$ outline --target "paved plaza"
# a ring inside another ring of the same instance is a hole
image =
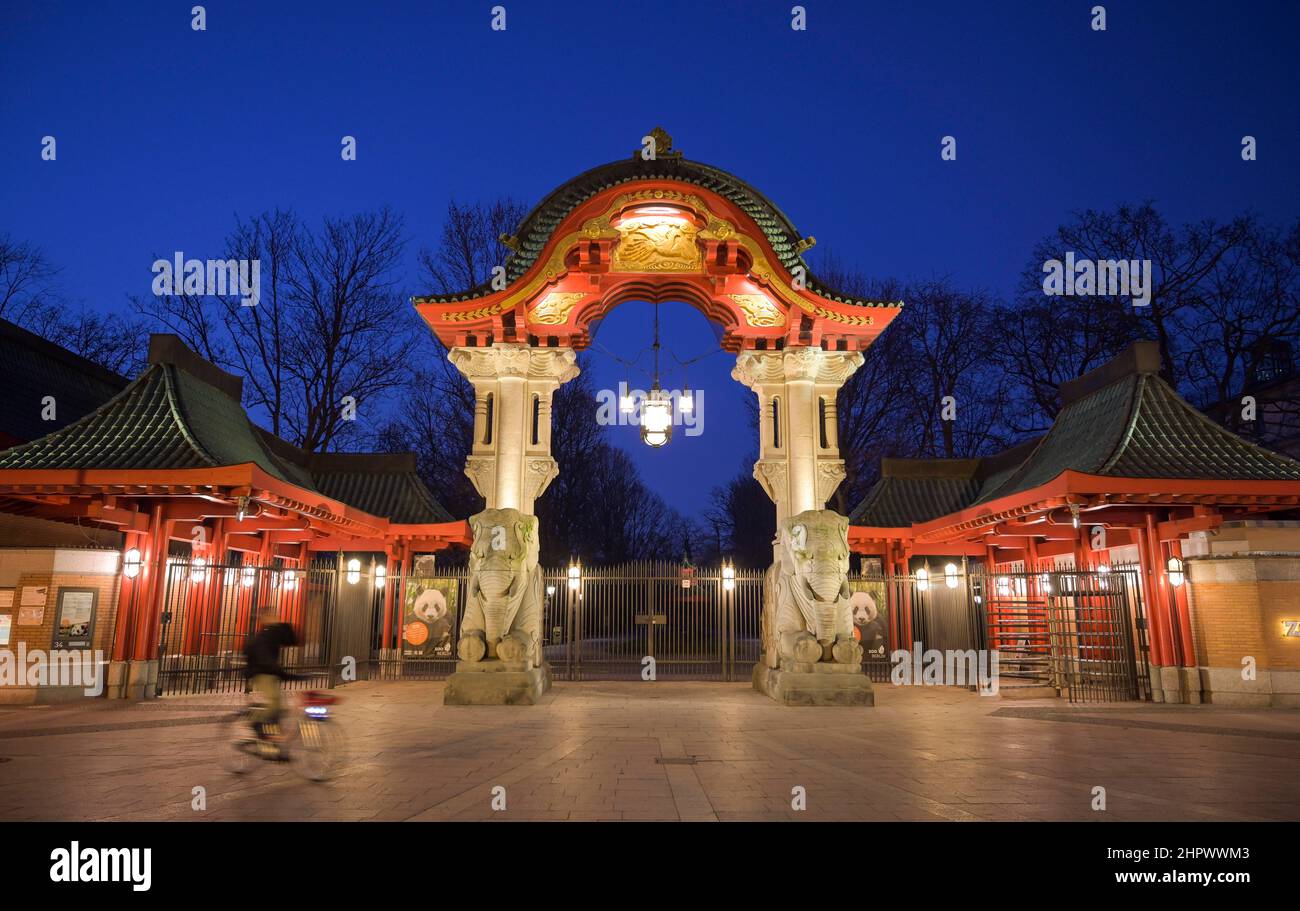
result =
[[[338,717],[348,736],[346,768],[335,780],[320,785],[306,781],[286,766],[262,763],[241,778],[220,770],[221,713],[234,704],[234,696],[190,696],[128,706],[99,700],[91,705],[0,708],[0,820],[957,820],[1300,820],[1294,772],[1300,765],[1300,711],[1125,704],[1076,708],[1055,700],[1018,701],[981,697],[963,690],[878,685],[876,708],[786,708],[740,684],[606,682],[560,683],[535,707],[447,707],[437,682],[362,682],[342,688]],[[1095,787],[1105,787],[1106,811],[1092,810]],[[504,787],[506,810],[492,810],[493,788]],[[806,811],[791,808],[795,788],[806,792]],[[195,787],[205,789],[206,810],[193,809]]]

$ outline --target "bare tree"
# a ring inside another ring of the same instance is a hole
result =
[[[1183,341],[1176,355],[1188,395],[1203,407],[1238,395],[1248,387],[1263,355],[1271,344],[1284,343],[1295,349],[1300,343],[1300,221],[1287,230],[1250,220],[1247,240],[1226,253],[1202,282],[1181,323]]]
[[[261,292],[256,306],[245,306],[239,295],[209,296],[178,294],[134,299],[137,310],[175,333],[203,356],[245,377],[245,404],[266,419],[273,433],[313,452],[355,444],[367,435],[356,432],[355,415],[382,415],[385,401],[406,382],[420,327],[398,282],[405,244],[402,219],[387,208],[340,218],[327,218],[313,231],[292,213],[276,210],[236,224],[226,243],[226,259],[256,259],[260,263]]]
[[[0,317],[25,327],[38,326],[47,321],[50,315],[59,313],[62,302],[56,284],[59,271],[41,248],[30,242],[17,240],[7,233],[0,234]]]
[[[1174,231],[1149,201],[1139,205],[1121,205],[1113,211],[1084,210],[1037,244],[1020,280],[1018,306],[1001,311],[1005,330],[996,338],[998,361],[1013,382],[1019,407],[1013,411],[1015,429],[1025,432],[1043,431],[1059,411],[1058,386],[1111,359],[1133,341],[1148,337],[1159,344],[1165,378],[1177,385],[1188,365],[1183,354],[1190,311],[1206,298],[1206,284],[1250,242],[1252,220],[1244,216],[1222,224],[1207,218]],[[1046,296],[1043,290],[1044,264],[1051,260],[1064,261],[1068,252],[1078,261],[1138,260],[1151,262],[1150,304],[1135,308],[1131,298],[1105,293],[1088,296]]]
[[[434,293],[447,294],[463,292],[487,284],[493,277],[493,269],[504,264],[513,251],[502,242],[502,238],[510,236],[518,229],[528,210],[524,203],[507,198],[488,204],[459,205],[454,200],[449,203],[440,243],[436,250],[421,249],[420,257],[423,276]]]

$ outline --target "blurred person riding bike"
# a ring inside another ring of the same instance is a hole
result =
[[[277,738],[279,720],[282,714],[281,681],[307,679],[302,675],[293,674],[285,670],[280,662],[280,653],[283,648],[299,645],[299,640],[291,624],[280,621],[278,609],[273,605],[264,605],[258,609],[259,630],[248,638],[244,650],[246,664],[245,673],[260,704],[251,714],[252,725],[262,749],[267,757],[279,761],[286,761],[288,757],[281,749]]]

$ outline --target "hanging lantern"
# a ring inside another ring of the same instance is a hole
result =
[[[643,442],[652,447],[664,446],[671,438],[672,432],[672,398],[656,385],[648,394],[642,405],[640,424]]]
[[[689,388],[678,396],[678,406],[681,413],[685,414],[689,414],[693,412],[693,394]]]

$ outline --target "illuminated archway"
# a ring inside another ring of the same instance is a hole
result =
[[[815,241],[801,237],[783,213],[754,188],[725,171],[680,157],[663,131],[656,131],[657,153],[653,159],[641,154],[587,171],[554,191],[527,216],[515,237],[502,238],[514,252],[491,282],[459,294],[416,298],[415,306],[478,390],[478,425],[467,471],[489,504],[528,511],[556,473],[549,446],[549,402],[555,387],[577,373],[573,352],[589,346],[594,329],[614,307],[627,300],[683,300],[723,328],[722,347],[739,357],[734,375],[759,394],[763,436],[755,474],[777,505],[778,519],[806,509],[820,509],[844,475],[835,437],[835,392],[861,361],[860,354],[896,316],[902,303],[869,301],[831,289],[816,279],[801,256]],[[541,434],[524,433],[524,421],[536,422],[536,410],[544,417]]]

